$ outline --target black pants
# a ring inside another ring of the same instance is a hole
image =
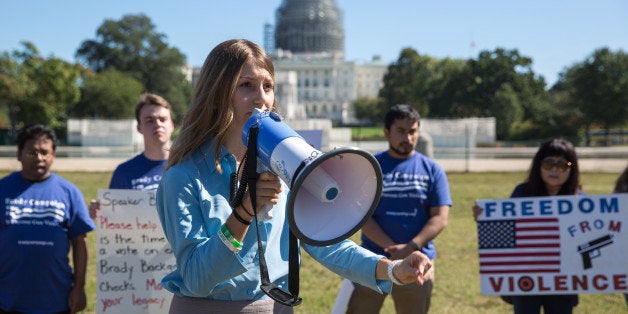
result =
[[[569,314],[573,313],[573,309],[578,303],[578,295],[531,295],[529,296],[512,296],[515,314],[536,314],[541,313],[541,309],[542,307],[545,314]]]

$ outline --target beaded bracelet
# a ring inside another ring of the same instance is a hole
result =
[[[226,246],[232,251],[237,254],[242,248],[243,244],[234,238],[227,228],[227,227],[224,223],[221,227],[220,231],[218,234],[221,239]]]

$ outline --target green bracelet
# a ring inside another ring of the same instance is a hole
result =
[[[243,244],[234,238],[227,228],[226,224],[223,224],[221,227],[221,231],[229,243],[238,250],[241,250],[243,245]]]

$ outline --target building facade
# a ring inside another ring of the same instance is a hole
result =
[[[275,42],[273,51],[269,51],[273,57],[276,73],[293,72],[296,76],[296,106],[301,108],[297,112],[305,112],[308,118],[330,119],[336,124],[356,123],[352,102],[361,97],[375,98],[383,84],[383,77],[387,70],[387,64],[377,57],[368,62],[360,64],[344,60],[344,38],[343,15],[335,0],[284,0],[276,12],[276,21],[274,34]]]

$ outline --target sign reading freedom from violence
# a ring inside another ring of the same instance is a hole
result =
[[[161,227],[155,206],[155,191],[125,190],[98,190],[101,207],[100,213],[96,221],[98,233],[97,240],[97,260],[96,264],[97,276],[97,313],[168,313],[172,294],[161,286],[160,282],[162,278],[176,267],[175,259]]]
[[[484,209],[477,219],[480,279],[482,293],[487,295],[563,294],[586,293],[607,293],[628,292],[628,230],[628,194],[610,194],[606,195],[592,195],[518,198],[491,200],[478,200],[477,204]]]

